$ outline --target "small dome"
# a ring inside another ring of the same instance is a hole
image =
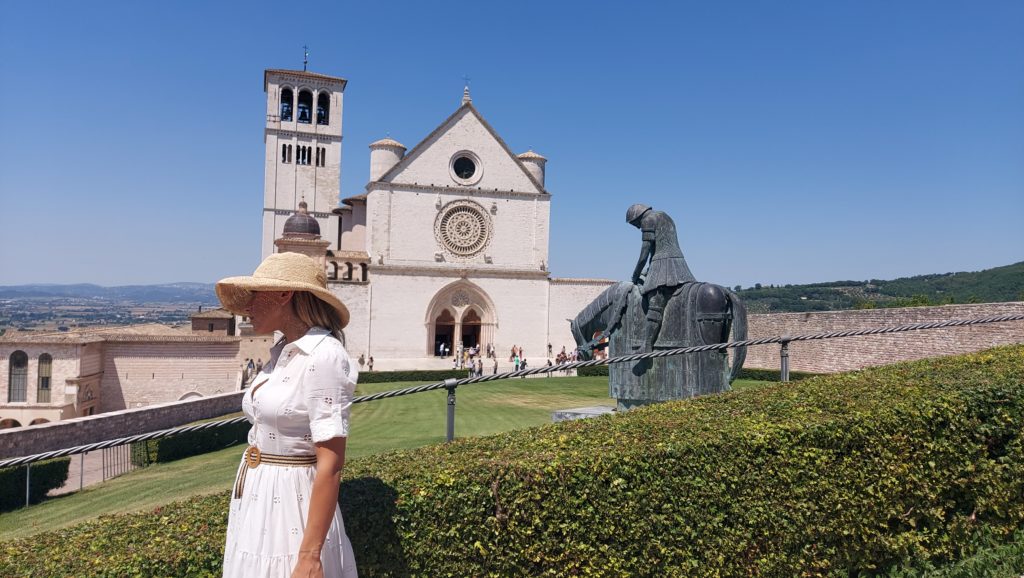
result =
[[[404,150],[407,148],[397,141],[390,138],[384,138],[370,144],[369,146],[370,148],[381,147],[386,147],[399,148]]]
[[[531,149],[526,152],[521,154],[516,157],[522,160],[542,160],[546,161],[547,159],[541,155],[535,152]]]
[[[316,219],[308,214],[307,203],[301,201],[297,211],[285,221],[283,233],[283,237],[298,238],[320,238],[320,228]]]

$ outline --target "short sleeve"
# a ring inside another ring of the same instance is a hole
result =
[[[353,395],[358,374],[341,344],[332,344],[324,341],[311,353],[310,358],[304,370],[303,383],[303,391],[308,413],[311,436],[314,443],[323,442],[333,438],[348,436],[349,418]]]

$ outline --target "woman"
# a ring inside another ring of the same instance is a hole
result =
[[[339,476],[344,460],[350,408],[358,373],[342,344],[342,330],[349,321],[349,311],[326,287],[324,269],[307,256],[295,253],[270,254],[251,277],[230,277],[219,282],[215,289],[225,309],[249,318],[257,335],[277,331],[283,335],[271,349],[270,358],[243,397],[243,411],[253,425],[232,493],[223,571],[225,577],[356,577],[355,561],[338,506]]]

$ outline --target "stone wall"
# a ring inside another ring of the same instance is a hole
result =
[[[153,342],[149,341],[107,343],[101,389],[102,395],[100,411],[107,412],[182,399],[196,395],[205,396],[237,390],[240,384],[240,370],[238,358],[239,344],[237,339],[226,339],[221,344],[204,341]]]
[[[1024,343],[1024,320],[955,328],[925,330],[879,335],[796,342],[790,344],[790,370],[827,373],[845,371],[909,360],[966,353],[1006,344]],[[802,313],[752,314],[749,320],[751,338],[870,328],[1024,313],[1024,302],[954,305],[931,307],[895,308]],[[778,369],[780,364],[778,343],[749,348],[744,367]]]
[[[27,455],[82,445],[175,427],[204,419],[212,418],[240,411],[243,392],[239,391],[208,397],[76,418],[35,426],[0,430],[0,459]]]

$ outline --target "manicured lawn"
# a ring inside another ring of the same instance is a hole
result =
[[[24,509],[0,515],[0,541],[14,539],[83,522],[101,515],[150,509],[191,496],[226,491],[231,487],[244,445],[240,445],[210,453],[141,469],[101,484]],[[505,380],[461,387],[457,392],[456,437],[481,436],[551,423],[551,412],[560,409],[598,405],[614,406],[614,400],[608,397],[607,377],[555,378]],[[387,451],[412,448],[445,441],[447,392],[440,390],[355,405],[353,411],[347,458],[354,459]],[[357,392],[362,395],[407,387],[413,383],[361,384]],[[766,382],[738,381],[732,385],[738,390],[765,385]]]

